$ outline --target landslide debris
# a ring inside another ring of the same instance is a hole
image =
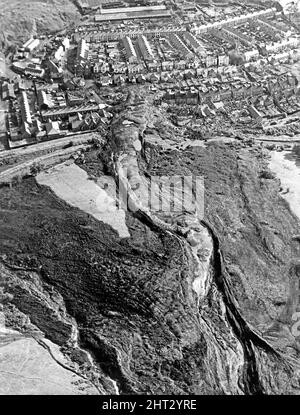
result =
[[[49,338],[60,339],[63,350],[68,348],[68,321],[77,327],[79,348],[90,356],[101,390],[110,391],[114,380],[119,393],[258,394],[299,393],[298,346],[290,331],[290,319],[298,301],[291,296],[293,285],[298,281],[297,266],[299,248],[292,235],[299,234],[299,224],[279,195],[279,183],[273,178],[266,179],[261,173],[266,170],[266,161],[260,149],[214,143],[202,147],[165,149],[163,145],[154,145],[147,140],[147,134],[154,134],[160,142],[177,135],[170,122],[144,99],[130,94],[127,101],[113,121],[111,146],[105,148],[118,160],[117,153],[134,165],[133,173],[146,176],[154,175],[191,174],[205,176],[205,213],[202,225],[210,229],[214,242],[214,255],[210,263],[211,281],[206,296],[200,300],[193,288],[195,260],[183,234],[176,232],[173,221],[164,227],[165,215],[159,215],[159,221],[152,215],[126,213],[126,221],[131,237],[121,239],[112,228],[57,198],[48,187],[39,186],[31,177],[11,188],[0,188],[0,252],[7,266],[33,267],[45,294],[36,296],[31,282],[23,278],[27,271],[14,270],[13,283],[4,285],[8,303],[26,312],[32,320],[38,310],[53,309],[53,321],[63,321],[66,327],[54,324],[45,327],[36,317],[35,324]],[[96,175],[103,173],[107,154],[99,158],[101,150],[93,150],[82,167]],[[47,302],[52,289],[63,301],[67,319],[56,313],[56,304]],[[26,296],[20,296],[20,291],[39,299],[30,302],[30,306],[22,305]],[[167,124],[169,137],[159,135],[162,127]],[[142,150],[133,144],[138,140],[143,144]],[[133,124],[122,123],[130,118]],[[108,170],[115,173],[112,163]],[[100,168],[94,165],[98,158]]]

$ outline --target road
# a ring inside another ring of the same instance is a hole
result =
[[[280,144],[293,144],[300,143],[300,136],[299,134],[293,137],[292,137],[285,135],[276,136],[270,135],[262,135],[255,137],[255,141],[265,142],[269,143]]]
[[[43,151],[57,149],[61,148],[71,142],[73,142],[73,145],[78,144],[86,143],[87,141],[92,139],[98,135],[94,132],[90,132],[84,133],[84,132],[79,134],[67,136],[63,138],[32,145],[28,147],[23,147],[15,149],[0,152],[0,161],[6,158],[12,157],[25,156]]]
[[[55,164],[66,160],[71,154],[83,148],[86,148],[88,146],[81,143],[82,144],[65,149],[54,152],[38,157],[34,158],[30,160],[19,164],[7,169],[7,170],[0,172],[0,182],[10,182],[13,177],[20,175],[22,176],[30,172],[30,167],[35,163],[39,164],[44,166],[42,167],[47,167],[55,163]]]

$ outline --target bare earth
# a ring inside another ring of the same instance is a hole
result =
[[[117,209],[114,199],[107,194],[105,190],[89,179],[87,173],[75,164],[63,163],[39,174],[37,178],[38,183],[50,187],[58,197],[64,200],[69,204],[82,210],[99,220],[109,225],[118,232],[120,237],[130,237],[129,231],[125,222],[125,213],[122,209]]]
[[[86,394],[97,394],[97,390],[83,379],[69,370],[64,368],[53,359],[49,352],[34,339],[22,337],[18,332],[2,328],[0,330],[0,395],[38,395],[42,394],[51,395],[60,395],[67,394],[71,395]],[[55,356],[61,361],[64,359],[60,352],[58,347],[49,341],[44,340]]]
[[[297,166],[295,161],[289,160],[286,156],[290,153],[286,151],[280,152],[273,151],[271,157],[269,167],[276,175],[281,181],[284,193],[288,189],[290,190],[286,193],[281,194],[290,205],[291,209],[295,215],[297,215],[300,221],[300,170],[299,166]]]

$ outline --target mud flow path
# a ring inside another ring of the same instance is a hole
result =
[[[282,356],[245,321],[234,298],[227,275],[219,239],[212,226],[203,219],[203,200],[199,200],[194,194],[195,190],[194,186],[185,186],[183,194],[179,179],[172,180],[174,191],[172,195],[164,190],[162,185],[154,184],[141,172],[138,159],[144,156],[143,135],[151,116],[142,97],[133,94],[129,94],[124,112],[112,121],[112,142],[111,147],[115,176],[123,202],[131,213],[154,231],[171,234],[174,239],[179,239],[186,256],[192,276],[191,285],[195,298],[198,303],[199,313],[197,317],[201,320],[201,311],[202,303],[212,285],[216,286],[221,296],[226,321],[231,328],[239,343],[237,350],[227,350],[226,360],[229,364],[229,376],[236,388],[235,393],[263,394],[264,390],[260,377],[257,359],[257,348],[272,356],[288,367]],[[172,205],[171,199],[173,194],[173,203],[176,204],[178,195],[188,196],[192,195],[186,208],[179,213],[166,210],[153,209],[153,204],[149,203],[149,191],[151,201],[161,201],[160,207]],[[204,319],[201,324],[208,341],[212,341],[210,329]],[[218,364],[222,365],[220,352],[214,347]],[[223,383],[224,393],[228,387]]]

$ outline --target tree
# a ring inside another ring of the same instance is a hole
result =
[[[13,178],[12,176],[11,182],[11,186],[15,186],[20,183],[21,179],[20,176],[14,176]]]
[[[36,176],[41,171],[42,167],[39,163],[35,162],[31,165],[30,169],[30,173],[32,176]]]

